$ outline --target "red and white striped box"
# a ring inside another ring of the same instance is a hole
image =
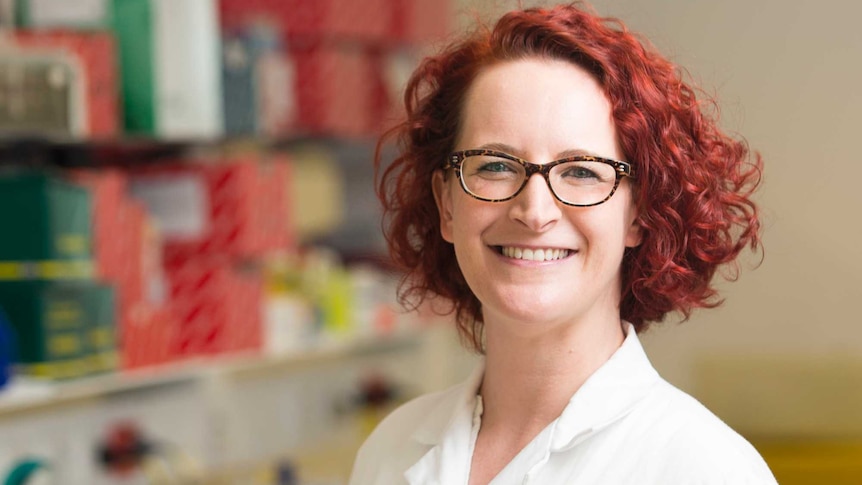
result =
[[[179,327],[179,322],[169,306],[161,307],[136,306],[123,315],[120,335],[121,351],[120,355],[121,367],[126,370],[136,369],[165,364],[179,359],[173,347]]]
[[[420,45],[437,42],[444,40],[449,32],[451,20],[453,16],[450,0],[386,0],[390,3],[386,10],[390,13],[389,22],[389,37],[395,41],[415,45]]]
[[[76,57],[83,68],[86,106],[85,136],[89,138],[109,138],[118,135],[121,114],[119,103],[118,71],[114,36],[107,32],[78,32],[55,30],[35,30],[33,31],[16,31],[11,37],[13,43],[22,49],[37,49],[43,52],[53,50],[61,51]]]
[[[263,294],[262,280],[259,276],[243,274],[235,270],[228,261],[218,258],[200,258],[168,265],[168,276],[170,283],[171,306],[178,320],[177,332],[171,349],[177,357],[184,357],[221,354],[238,351],[260,350],[262,345],[262,323],[261,310]]]
[[[162,239],[151,217],[141,203],[128,199],[120,205],[120,214],[117,232],[112,236],[117,248],[109,253],[112,269],[104,276],[117,287],[120,314],[119,337],[122,367],[128,369],[166,363],[174,357],[171,347],[176,325],[168,299],[166,279],[162,261]]]
[[[279,23],[288,37],[334,37],[358,40],[385,40],[388,33],[388,10],[391,0],[313,0],[220,0],[220,16],[223,26],[229,28],[239,28],[251,22],[269,21]]]
[[[298,108],[297,128],[313,133],[351,138],[373,136],[376,126],[375,65],[365,48],[354,45],[350,46],[315,42],[291,46],[290,57],[295,67],[296,77],[295,91]]]
[[[168,304],[161,258],[162,242],[150,216],[140,203],[129,198],[126,192],[127,178],[124,172],[108,169],[97,171],[75,171],[70,175],[74,181],[90,189],[94,202],[93,226],[94,236],[94,254],[97,278],[112,285],[117,293],[118,326],[117,330],[121,368],[132,369],[167,363],[173,356],[172,347],[177,324]]]
[[[170,262],[190,260],[200,256],[222,256],[231,260],[260,258],[269,252],[287,248],[291,243],[287,187],[289,180],[289,166],[282,158],[265,163],[252,156],[208,164],[198,163],[181,164],[135,173],[132,180],[133,193],[145,202],[164,229],[165,244],[165,259]],[[168,191],[177,203],[165,204],[165,196]]]
[[[127,185],[127,178],[123,172],[113,169],[102,170],[76,170],[69,173],[72,181],[87,188],[91,193],[93,204],[92,225],[94,246],[93,251],[97,277],[105,281],[113,282],[117,280],[119,267],[118,263],[123,260],[123,246],[117,243],[122,241],[123,228],[121,225],[122,207],[127,201],[126,189]]]

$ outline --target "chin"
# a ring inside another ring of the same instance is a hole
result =
[[[492,311],[492,315],[498,315],[498,318],[504,318],[528,324],[536,324],[544,322],[557,322],[568,319],[574,319],[578,311],[572,307],[573,301],[571,294],[563,296],[553,296],[546,293],[540,295],[532,295],[526,294],[509,297],[501,296],[498,300],[498,304],[493,306],[497,309]],[[563,313],[570,313],[568,317]]]

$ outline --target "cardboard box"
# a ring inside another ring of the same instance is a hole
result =
[[[387,37],[389,0],[367,0],[361,1],[346,0],[220,0],[221,21],[226,28],[236,28],[255,22],[265,21],[278,23],[289,38],[308,37],[328,37],[366,41],[383,40]]]
[[[388,9],[390,13],[389,34],[392,39],[405,43],[415,45],[421,45],[443,41],[450,30],[451,21],[453,14],[450,0],[388,0]]]
[[[262,346],[262,309],[263,287],[261,278],[253,274],[243,274],[234,269],[226,260],[218,258],[201,258],[168,266],[172,307],[179,321],[178,330],[172,347],[179,357],[202,355],[214,355],[245,350],[260,350]]]
[[[113,292],[111,288],[91,282],[7,281],[0,283],[0,305],[6,310],[16,334],[18,356],[25,373],[42,378],[60,379],[83,376],[104,368],[110,361],[101,360],[114,347],[111,338],[96,337],[98,346],[94,347],[92,337],[97,334],[110,334],[114,324]],[[94,352],[98,352],[98,369],[92,368]]]
[[[89,279],[92,275],[91,199],[88,192],[83,188],[46,174],[26,172],[0,178],[0,225],[4,230],[4,237],[0,238],[0,280],[53,279]]]
[[[284,249],[291,243],[287,187],[290,168],[285,161],[277,158],[267,163],[252,157],[229,160],[216,164],[177,165],[135,174],[132,181],[132,192],[147,205],[162,229],[166,243],[165,258],[169,261],[193,259],[197,256],[223,256],[232,260],[258,258],[273,250]]]
[[[24,52],[38,52],[45,53],[56,52],[71,56],[76,60],[81,72],[84,105],[82,111],[82,130],[71,134],[89,138],[108,138],[116,136],[119,132],[120,121],[119,84],[117,77],[117,55],[114,37],[108,32],[41,31],[18,31],[13,34],[12,42]]]
[[[298,102],[297,129],[303,132],[348,138],[361,138],[373,135],[377,124],[375,113],[378,101],[375,92],[375,65],[364,47],[355,45],[340,45],[322,42],[312,42],[291,45],[290,59],[295,67],[296,77],[295,96]]]
[[[16,22],[19,27],[37,28],[104,29],[109,23],[109,0],[14,0],[16,9]]]
[[[113,0],[113,28],[118,38],[126,130],[131,133],[156,136],[160,138],[188,140],[216,138],[224,133],[221,78],[219,28],[216,0]]]
[[[226,133],[230,135],[251,135],[275,137],[287,135],[295,127],[297,104],[294,89],[296,82],[294,65],[290,61],[283,47],[281,30],[267,24],[251,24],[238,31],[224,34],[222,47],[223,91]]]

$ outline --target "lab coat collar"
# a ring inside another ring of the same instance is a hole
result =
[[[432,410],[413,434],[412,439],[429,447],[429,451],[404,474],[410,485],[445,485],[458,482],[464,472],[463,468],[468,466],[471,459],[472,422],[476,401],[476,394],[484,373],[484,362],[473,371],[467,381],[447,392],[452,394],[443,397],[437,407]]]
[[[430,412],[422,424],[414,432],[411,438],[420,443],[433,446],[438,444],[449,434],[451,429],[462,423],[459,418],[466,416],[471,416],[475,405],[476,396],[484,374],[484,359],[476,367],[465,382],[448,391],[452,395],[440,400],[440,404]]]
[[[580,443],[584,438],[622,418],[634,409],[641,400],[646,397],[652,387],[660,381],[660,377],[650,363],[632,325],[627,323],[624,342],[608,361],[589,377],[572,397],[560,416],[556,421],[549,452],[564,451]],[[458,470],[462,461],[470,459],[470,434],[477,393],[484,373],[484,362],[476,368],[467,381],[449,391],[452,395],[441,400],[412,435],[412,439],[430,447],[429,451],[404,474],[410,484],[442,484],[453,483],[463,473]]]
[[[633,325],[626,323],[626,338],[621,346],[574,394],[556,422],[551,445],[551,452],[563,451],[574,446],[587,436],[611,424],[627,415],[648,395],[650,390],[662,379],[651,364],[637,336]]]

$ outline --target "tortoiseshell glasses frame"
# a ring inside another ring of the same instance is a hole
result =
[[[610,199],[618,188],[623,177],[635,177],[634,170],[631,164],[623,161],[588,155],[571,156],[544,164],[535,164],[515,156],[499,151],[483,149],[472,149],[452,152],[448,157],[442,168],[455,170],[462,188],[467,194],[479,200],[490,202],[502,202],[510,200],[518,196],[524,188],[531,177],[538,173],[542,175],[555,198],[563,204],[576,207],[589,207],[599,205]],[[588,203],[577,203],[566,200],[559,195],[552,184],[550,175],[552,170],[559,165],[573,162],[587,162],[604,164],[613,168],[615,177],[613,184],[608,193],[597,201]],[[499,198],[491,198],[483,197],[471,191],[466,182],[462,172],[462,165],[465,159],[478,156],[485,156],[503,159],[515,162],[524,168],[523,179],[516,191],[507,197]]]

